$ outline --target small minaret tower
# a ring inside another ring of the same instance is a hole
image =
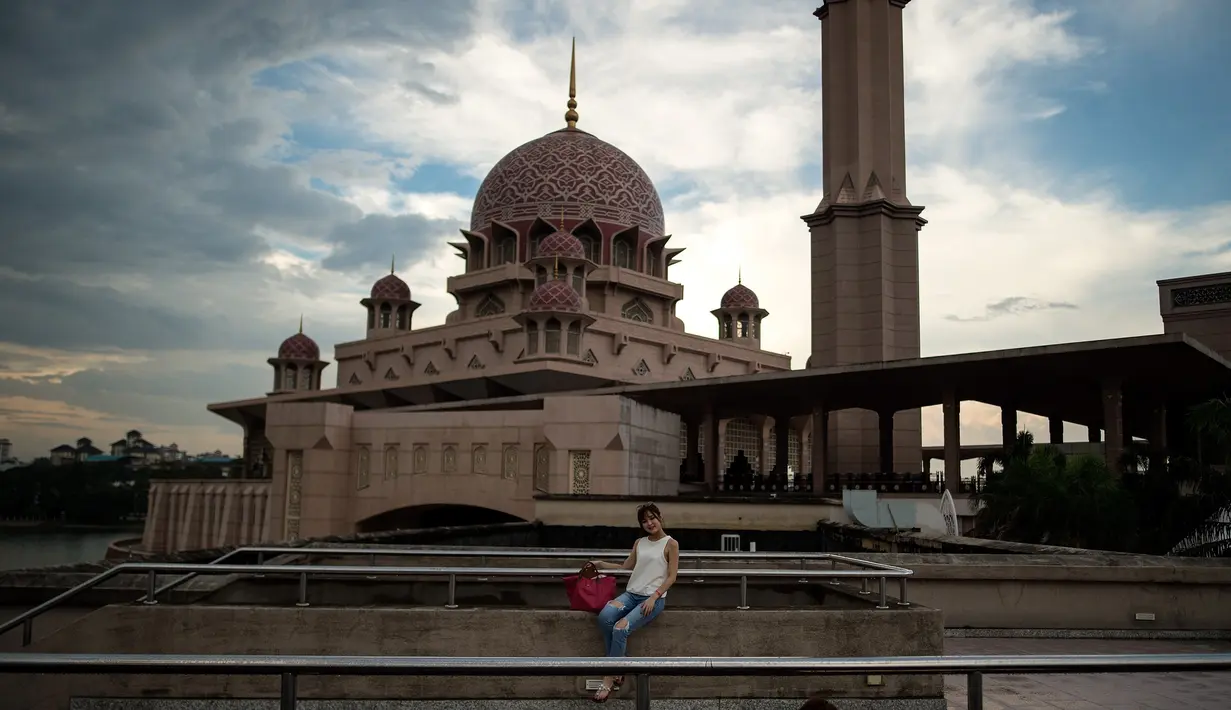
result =
[[[320,359],[320,352],[317,342],[303,333],[303,319],[301,315],[298,332],[282,342],[278,350],[277,356],[267,361],[274,369],[274,386],[269,395],[285,394],[297,391],[319,390],[321,386],[321,376],[328,363]]]
[[[411,299],[411,291],[408,285],[395,274],[395,262],[392,256],[390,272],[373,284],[368,298],[363,299],[359,302],[367,309],[367,339],[398,332],[411,331],[412,314],[421,305]]]
[[[738,276],[737,285],[725,292],[721,299],[719,308],[710,312],[718,319],[719,331],[719,339],[754,348],[760,349],[761,330],[762,320],[769,315],[768,311],[759,306],[759,298],[751,289],[742,284],[742,268]]]

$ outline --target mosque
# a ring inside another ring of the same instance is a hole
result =
[[[670,276],[684,249],[671,246],[662,203],[651,179],[629,154],[578,127],[575,45],[563,127],[522,144],[496,163],[477,191],[469,225],[452,244],[465,266],[446,285],[459,306],[439,325],[415,327],[412,289],[393,271],[375,281],[355,315],[366,320],[366,337],[334,347],[336,387],[324,386],[329,363],[303,328],[283,341],[272,359],[272,388],[265,397],[210,405],[209,409],[243,427],[245,479],[201,486],[165,481],[152,488],[144,545],[149,551],[315,537],[425,524],[545,519],[584,525],[612,501],[633,498],[712,500],[724,496],[813,497],[843,488],[834,473],[889,476],[887,490],[931,494],[960,484],[959,404],[964,398],[1001,405],[1008,442],[1019,410],[1090,426],[1092,443],[1105,431],[1109,462],[1135,433],[1157,442],[1173,419],[1161,412],[1162,397],[1189,396],[1193,378],[1227,377],[1227,362],[1190,339],[1074,346],[1068,350],[920,359],[918,236],[926,221],[907,197],[901,13],[909,0],[828,0],[815,14],[822,22],[823,198],[804,219],[810,238],[812,351],[804,370],[792,370],[790,357],[760,347],[769,313],[749,284],[734,283],[712,310],[714,338],[688,333],[675,311],[684,291]],[[919,407],[945,405],[945,478],[938,484],[923,472]],[[764,525],[729,507],[697,509],[688,525]],[[811,526],[820,513],[798,505],[800,525]],[[1141,367],[1149,371],[1150,392],[1135,388]]]

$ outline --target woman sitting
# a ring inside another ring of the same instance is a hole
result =
[[[631,633],[649,623],[663,611],[667,592],[674,583],[678,572],[679,544],[663,530],[661,512],[654,503],[646,503],[637,509],[638,522],[647,535],[637,540],[626,560],[620,565],[602,561],[592,562],[597,569],[619,569],[632,570],[625,592],[608,603],[597,617],[608,657],[625,657],[628,637]],[[624,680],[623,676],[607,676],[593,698],[595,702],[604,702],[611,694],[619,689]]]

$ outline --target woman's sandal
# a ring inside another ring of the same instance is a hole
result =
[[[619,676],[613,680],[611,688],[612,693],[618,692],[621,688],[622,685],[625,680],[625,676]]]
[[[592,698],[593,702],[598,703],[606,702],[614,691],[616,687],[609,687],[603,683]]]

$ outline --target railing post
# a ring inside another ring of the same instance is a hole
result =
[[[32,643],[33,627],[33,616],[24,620],[23,624],[22,641],[22,646],[24,647],[28,646]]]
[[[257,566],[263,566],[264,562],[265,552],[257,552]],[[259,573],[255,573],[253,577],[264,577],[264,575]]]
[[[636,676],[635,699],[634,706],[635,710],[651,710],[650,676],[646,674]]]
[[[879,594],[879,599],[877,607],[879,609],[888,609],[889,607],[887,601],[887,581],[885,577],[878,578]]]
[[[299,579],[299,597],[296,606],[301,607],[305,607],[309,606],[307,589],[308,583],[308,576],[307,572],[301,572]]]
[[[899,606],[910,606],[910,603],[907,598],[907,578],[904,576],[899,578],[899,598],[897,604]]]
[[[967,710],[983,710],[983,674],[980,672],[970,672],[967,677],[968,692],[967,693]]]
[[[448,595],[446,608],[453,609],[459,608],[456,602],[456,574],[449,574]]]
[[[155,570],[150,570],[147,575],[147,592],[142,604],[149,605],[155,605],[158,603],[156,599],[157,589],[157,574]]]
[[[865,595],[871,595],[870,584],[870,579],[867,577],[863,577],[861,580],[861,588],[858,594]]]
[[[740,577],[740,603],[737,609],[741,610],[745,610],[749,609],[748,601],[747,576],[745,575]]]
[[[368,556],[368,562],[370,567],[376,567],[376,555],[373,553]],[[371,575],[367,575],[367,579],[371,579],[372,580],[377,579],[377,575],[373,574]]]
[[[281,674],[280,710],[295,710],[297,703],[297,676],[293,673],[287,672]]]
[[[838,567],[838,561],[835,557],[830,557],[830,569],[835,571]],[[838,578],[835,577],[829,581],[829,584],[833,586],[839,586],[840,582]]]

